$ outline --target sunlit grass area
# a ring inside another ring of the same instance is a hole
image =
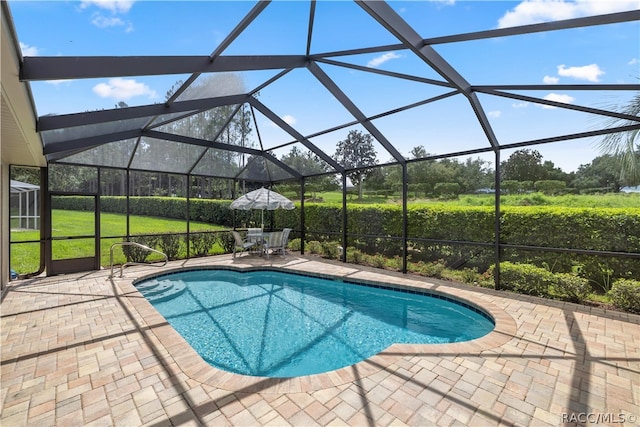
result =
[[[558,206],[582,208],[636,208],[640,207],[640,193],[615,193],[596,195],[567,195],[551,196],[540,193],[531,193],[527,194],[501,195],[500,200],[502,206]],[[429,198],[409,197],[408,203],[415,204],[442,204],[462,206],[493,206],[495,202],[495,196],[491,194],[464,194],[454,199]],[[358,199],[357,195],[347,195],[347,203],[400,203],[400,198],[392,196],[367,195],[365,191],[362,199]],[[328,203],[342,203],[342,192],[318,192],[315,196]]]
[[[53,237],[74,236],[94,236],[95,225],[93,212],[61,210],[53,210],[52,215]],[[102,238],[100,243],[101,265],[110,266],[110,248],[114,243],[123,241],[122,236],[126,235],[126,214],[101,213],[100,218],[101,227],[100,232]],[[138,216],[130,216],[130,235],[181,233],[187,233],[186,221],[158,217]],[[35,272],[39,269],[40,261],[40,243],[11,244],[11,268],[20,274]],[[53,259],[60,259],[95,256],[94,238],[82,238],[84,239],[54,240],[53,245]],[[23,242],[36,241],[40,239],[40,230],[11,230],[11,242]],[[213,224],[191,221],[191,231],[216,231],[226,228]],[[120,246],[114,249],[114,263],[121,263],[126,260]],[[160,259],[158,255],[150,255],[149,260]]]

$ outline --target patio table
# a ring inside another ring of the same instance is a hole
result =
[[[262,255],[264,248],[264,238],[265,240],[264,234],[265,234],[261,228],[249,228],[247,232],[247,241],[256,243],[252,248],[252,252],[258,252]]]

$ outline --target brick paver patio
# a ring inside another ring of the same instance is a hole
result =
[[[220,371],[206,364],[133,287],[132,280],[162,270],[146,266],[127,267],[123,278],[109,278],[109,270],[11,282],[1,304],[1,426],[130,426],[203,425],[212,426],[301,425],[354,426],[443,425],[475,426],[498,425],[611,425],[640,426],[640,316],[510,294],[440,281],[294,255],[266,260],[246,255],[233,260],[230,255],[171,262],[166,268],[220,265],[250,266],[267,264],[297,271],[330,273],[334,275],[404,286],[427,288],[462,298],[486,309],[496,320],[496,331],[473,342],[442,345],[394,345],[370,359],[330,373],[281,380],[240,376]]]

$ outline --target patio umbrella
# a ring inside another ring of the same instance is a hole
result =
[[[292,201],[278,193],[263,187],[262,188],[252,191],[238,198],[231,203],[230,207],[233,209],[245,210],[258,209],[262,210],[262,228],[264,228],[264,210],[273,210],[281,208],[281,209],[292,210],[295,206]]]

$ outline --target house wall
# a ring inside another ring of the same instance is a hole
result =
[[[36,132],[36,117],[34,104],[29,84],[20,81],[19,76],[21,57],[20,48],[12,19],[7,2],[0,2],[0,15],[1,20],[0,31],[0,77],[0,107],[1,114],[0,137],[0,285],[3,292],[6,288],[10,277],[9,243],[10,239],[10,212],[9,208],[10,194],[10,188],[9,165],[43,167],[47,165],[43,152],[41,139]]]

